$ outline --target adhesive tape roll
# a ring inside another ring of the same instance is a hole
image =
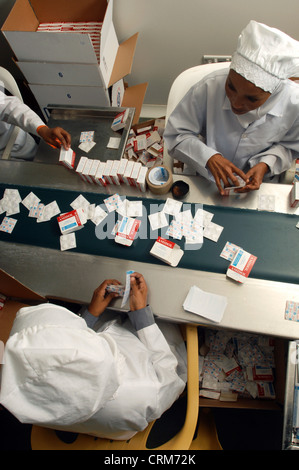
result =
[[[157,194],[163,194],[167,193],[170,189],[172,185],[173,181],[172,173],[170,169],[163,165],[151,168],[147,173],[146,178],[148,187],[152,193]]]

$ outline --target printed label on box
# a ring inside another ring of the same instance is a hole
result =
[[[247,252],[240,248],[237,252],[233,260],[229,266],[226,275],[239,282],[243,283],[249,275],[252,268],[257,258],[257,257]]]

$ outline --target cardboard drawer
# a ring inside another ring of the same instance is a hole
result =
[[[45,108],[49,105],[74,106],[81,106],[92,107],[96,106],[101,107],[111,107],[108,91],[102,87],[93,87],[73,86],[67,85],[63,86],[49,85],[44,85],[28,84],[46,118],[50,117],[45,113]]]
[[[50,85],[56,85],[63,86],[67,85],[80,86],[91,86],[98,87],[102,81],[101,73],[97,64],[79,64],[36,62],[18,62],[17,64],[26,78],[29,84]]]

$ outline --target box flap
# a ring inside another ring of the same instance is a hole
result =
[[[15,3],[1,29],[3,31],[36,31],[39,24],[39,22],[32,9],[29,2],[26,0],[17,0]]]
[[[100,69],[106,88],[108,88],[110,78],[112,73],[116,58],[119,46],[118,40],[116,34],[113,23],[111,23],[109,28],[107,32],[105,47],[101,47],[100,58]],[[102,43],[102,35],[101,37],[101,45]]]
[[[0,292],[6,296],[20,299],[41,300],[47,300],[42,296],[33,291],[21,283],[4,271],[4,270],[0,269]]]
[[[109,87],[118,81],[123,78],[131,72],[138,36],[139,33],[136,33],[128,39],[119,45],[111,76],[110,75]]]
[[[111,23],[113,26],[113,0],[109,0],[105,14],[102,26],[101,33],[100,54],[101,58],[103,55],[104,51],[111,26]]]
[[[148,84],[149,83],[144,83],[129,87],[125,90],[125,91],[122,103],[122,107],[132,107],[136,109],[132,124],[134,124],[138,123],[140,114]]]

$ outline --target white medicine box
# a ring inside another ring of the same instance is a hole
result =
[[[85,96],[89,86],[94,97],[93,105],[102,106],[111,106],[108,88],[120,81],[131,72],[132,64],[138,37],[138,33],[119,44],[113,22],[113,0],[48,0],[16,0],[16,1],[1,29],[16,57],[17,63],[29,84],[34,94],[43,94],[44,104],[87,104],[78,102],[79,96]],[[42,108],[39,98],[36,99]]]

